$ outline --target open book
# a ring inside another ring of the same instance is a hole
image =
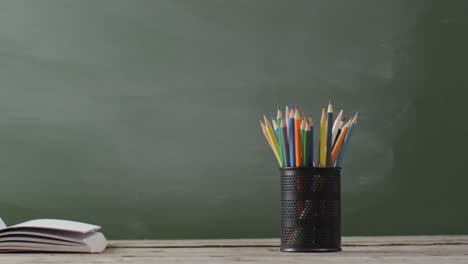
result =
[[[77,222],[63,220],[45,219],[32,220],[12,226],[7,227],[0,217],[0,252],[65,252],[88,253],[98,253],[104,251],[107,245],[107,241],[103,234],[98,231],[101,227],[93,225]]]

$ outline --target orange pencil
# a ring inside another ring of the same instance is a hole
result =
[[[341,133],[340,134],[336,144],[335,145],[332,152],[331,163],[332,164],[334,164],[340,152],[342,146],[345,139],[350,126],[353,120],[353,118],[351,118],[346,124],[343,128]]]
[[[297,106],[296,105],[295,113],[295,117],[294,119],[295,123],[294,127],[295,137],[295,154],[296,164],[295,162],[296,167],[301,167],[302,165],[302,148],[301,129],[301,120],[299,111]]]

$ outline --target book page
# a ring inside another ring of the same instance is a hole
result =
[[[81,245],[74,242],[70,242],[51,238],[44,238],[32,236],[21,236],[17,235],[19,236],[14,236],[0,237],[0,246],[5,245],[5,243],[12,242],[28,242],[45,244],[58,245],[74,246]]]
[[[58,230],[69,231],[73,232],[86,233],[98,230],[101,228],[99,226],[78,222],[65,220],[49,219],[36,219],[38,220],[33,220],[22,223],[9,227],[8,229],[31,228],[36,228],[47,229]]]
[[[0,230],[6,228],[6,225],[0,217]]]
[[[40,252],[51,252],[55,251],[60,252],[75,252],[92,253],[88,247],[84,245],[76,246],[54,245],[36,243],[28,242],[8,242],[0,244],[0,252],[8,251],[31,252],[37,251]]]
[[[83,240],[83,244],[70,244],[54,241],[50,241],[30,240],[30,238],[27,238],[23,241],[20,239],[15,240],[13,237],[5,241],[0,241],[0,253],[3,252],[71,252],[94,253],[99,253],[105,250],[107,246],[107,241],[102,233],[95,232],[86,235],[88,236]]]
[[[47,238],[55,239],[72,242],[79,243],[83,243],[82,241],[90,236],[96,232],[82,233],[75,232],[56,230],[51,229],[29,228],[22,228],[18,229],[8,229],[0,231],[0,238],[4,237],[19,236],[33,236]]]

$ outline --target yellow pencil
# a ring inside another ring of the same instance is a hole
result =
[[[265,128],[268,136],[269,136],[275,151],[275,155],[278,155],[279,158],[279,145],[274,131],[266,116],[264,116],[264,118]],[[282,166],[282,163],[280,158],[280,166]]]
[[[274,152],[275,156],[279,157],[278,147],[276,146],[275,142],[277,142],[276,140],[276,136],[275,138],[274,133],[271,133],[271,126],[266,118],[264,118],[265,123],[264,124],[265,131],[268,138],[271,143],[273,152]],[[280,165],[281,167],[281,162]]]
[[[262,131],[267,141],[273,152],[276,157],[279,164],[281,167],[280,158],[281,157],[279,157],[277,152],[276,152],[274,147],[266,131],[266,129],[264,125],[260,119],[260,126],[261,124]]]
[[[325,111],[325,108],[322,109],[322,114],[320,124],[320,147],[319,166],[322,167],[326,167],[326,153],[327,133],[327,123]]]

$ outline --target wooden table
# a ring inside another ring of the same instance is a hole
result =
[[[0,254],[0,263],[10,264],[25,263],[109,263],[113,264],[122,263],[211,263],[279,263],[283,264],[292,263],[403,263],[422,263],[426,264],[437,263],[468,263],[468,236],[414,236],[410,237],[343,237],[343,251],[336,253],[283,253],[279,251],[279,239],[199,240],[167,240],[111,241],[109,247],[104,253],[92,255],[86,254]]]

